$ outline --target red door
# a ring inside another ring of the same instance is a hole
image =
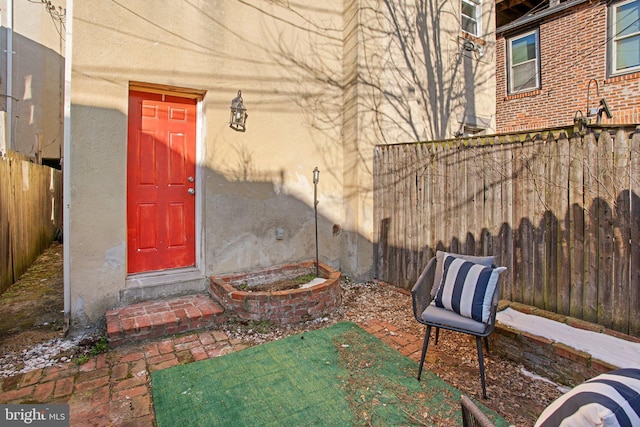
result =
[[[195,266],[195,159],[196,137],[196,100],[166,95],[130,91],[129,106],[127,168],[127,197],[128,273],[134,273]]]

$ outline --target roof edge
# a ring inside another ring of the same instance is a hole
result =
[[[589,0],[570,0],[553,7],[549,8],[532,15],[526,15],[496,29],[496,34],[501,34],[503,33],[531,23],[542,19],[546,17],[565,10],[588,1]]]

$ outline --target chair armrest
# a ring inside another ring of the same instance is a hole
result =
[[[421,321],[421,316],[423,312],[430,303],[431,301],[431,288],[432,290],[434,280],[436,263],[436,258],[432,257],[425,268],[417,280],[411,291],[412,297],[413,310],[416,320]]]

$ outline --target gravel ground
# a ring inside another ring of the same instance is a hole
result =
[[[227,324],[222,327],[230,337],[241,339],[251,345],[272,341],[289,335],[323,327],[341,321],[363,322],[374,319],[384,321],[396,326],[405,333],[420,337],[424,335],[424,327],[415,321],[412,313],[410,296],[391,286],[375,283],[353,283],[347,280],[342,282],[343,294],[342,305],[328,317],[299,325],[278,327],[260,322],[247,325]],[[60,319],[50,318],[25,326],[20,331],[12,330],[10,335],[0,330],[0,378],[72,360],[89,351],[101,334],[94,332],[72,339],[60,337],[60,327],[44,327],[43,323],[60,325]],[[482,402],[497,412],[515,426],[533,426],[539,413],[561,393],[555,384],[528,373],[522,366],[490,354],[485,357],[488,400]],[[481,400],[475,341],[472,337],[442,330],[438,346],[430,342],[425,367],[472,398]],[[31,295],[29,277],[34,277],[32,286],[44,286],[42,269],[50,268],[53,288],[59,287],[60,277],[57,270],[60,266],[61,245],[54,245],[33,266],[39,274],[27,273],[16,288],[24,295]],[[9,314],[9,308],[17,304],[15,294],[11,299],[4,295],[0,300],[0,313]],[[35,304],[22,303],[22,311],[42,308]]]

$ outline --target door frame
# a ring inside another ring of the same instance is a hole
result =
[[[196,189],[195,200],[194,236],[195,254],[194,267],[187,267],[136,273],[127,273],[126,280],[126,287],[135,286],[157,285],[159,278],[165,277],[170,281],[172,276],[182,275],[190,273],[197,273],[204,276],[204,264],[203,260],[204,248],[203,196],[204,192],[204,174],[202,166],[205,153],[203,140],[205,135],[202,104],[206,91],[189,88],[154,84],[135,81],[130,81],[128,86],[127,97],[131,91],[136,91],[154,94],[158,94],[182,97],[196,100],[196,136],[195,159],[195,185]],[[128,245],[125,250],[129,250]]]

